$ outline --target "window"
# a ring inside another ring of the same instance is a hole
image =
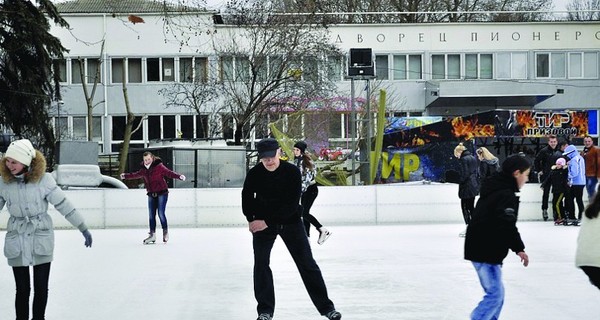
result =
[[[340,81],[342,78],[342,73],[343,57],[337,56],[330,56],[328,57],[327,58],[327,64],[326,71],[328,79],[332,81]]]
[[[160,65],[159,58],[149,58],[146,60],[147,72],[147,81],[149,82],[156,81],[160,81]]]
[[[195,116],[196,122],[195,126],[196,130],[196,138],[208,138],[209,136],[208,119],[208,115],[197,115]]]
[[[228,114],[224,114],[220,117],[222,118],[222,128],[223,138],[226,139],[233,139],[233,135],[234,131],[233,129],[234,125],[234,120],[232,116]]]
[[[146,58],[146,81],[150,82],[159,81],[174,81],[174,58]]]
[[[182,82],[193,82],[194,77],[193,76],[194,72],[192,67],[193,59],[194,58],[180,58],[179,61],[179,81]]]
[[[175,72],[174,68],[175,68],[174,62],[174,58],[163,58],[161,59],[162,65],[162,81],[164,81],[171,82],[175,80]]]
[[[58,74],[59,80],[62,84],[63,83],[67,82],[67,65],[66,59],[56,59],[52,62],[54,62],[53,68],[53,72]]]
[[[598,78],[598,57],[597,53],[593,52],[575,52],[573,53],[569,53],[569,78]]]
[[[496,59],[495,63],[496,71],[495,77],[498,79],[527,79],[527,52],[501,52],[496,54]]]
[[[315,82],[319,80],[319,73],[318,60],[316,57],[312,56],[310,57],[305,57],[303,60],[303,68],[302,76],[303,80],[308,81]]]
[[[422,79],[422,62],[421,55],[393,55],[393,80],[399,80],[416,79],[414,80]]]
[[[436,54],[432,56],[432,79],[461,79],[461,54],[454,54],[440,55]]]
[[[96,57],[94,58],[87,58],[86,61],[86,67],[87,83],[89,83],[93,84],[96,80],[97,76],[98,77],[97,82],[100,83],[102,82],[102,72],[100,68],[101,66],[101,62],[100,58]]]
[[[161,121],[160,116],[148,116],[147,121],[148,140],[158,140],[162,138],[161,133]]]
[[[125,73],[124,68],[123,61],[125,60],[122,58],[114,58],[112,59],[111,60],[111,76],[112,74],[111,82],[114,83],[123,83],[123,78]]]
[[[465,79],[493,79],[493,61],[492,54],[465,54]]]
[[[71,68],[71,83],[75,84],[79,84],[83,82],[81,78],[82,73],[85,74],[85,61],[82,57],[78,59],[72,59],[71,62],[72,63]]]
[[[124,136],[126,121],[126,116],[112,116],[112,140],[115,141],[124,140]],[[138,130],[132,133],[131,140],[143,140],[143,130]],[[139,124],[143,117],[136,117],[133,125],[133,129],[137,128]]]
[[[195,82],[199,82],[206,83],[208,80],[208,59],[204,57],[200,58],[201,57],[198,57],[194,58],[194,67],[195,65],[194,72],[195,72],[194,76],[194,80]]]
[[[221,59],[220,73],[221,73],[220,79],[223,81],[230,81],[234,79],[233,57],[229,56],[221,57]]]
[[[536,78],[566,78],[566,53],[537,53],[536,56]]]
[[[376,69],[376,79],[379,80],[389,80],[389,67],[388,56],[386,55],[376,55],[375,57]]]
[[[142,81],[142,63],[141,58],[128,58],[127,61],[127,67],[128,83],[141,83]]]
[[[75,117],[74,115],[73,120],[73,140],[87,140],[87,117]]]
[[[174,115],[170,115],[168,116],[163,116],[163,126],[162,124],[163,131],[162,129],[163,138],[167,139],[170,138],[176,138],[176,132],[175,117]]]

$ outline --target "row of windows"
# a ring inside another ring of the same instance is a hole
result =
[[[528,52],[499,52],[497,53],[454,53],[430,55],[430,70],[425,73],[424,54],[375,54],[376,76],[378,80],[474,79],[528,79]],[[128,83],[179,82],[207,82],[210,76],[208,57],[149,57],[147,58],[110,58],[110,83],[122,83],[124,79]],[[539,79],[598,79],[598,52],[537,52],[535,56],[535,77]],[[346,57],[331,56],[321,60],[315,57],[305,57],[292,62],[287,70],[282,70],[282,59],[277,57],[269,57],[265,68],[258,68],[258,80],[266,80],[274,73],[298,71],[299,79],[312,81],[325,77],[333,81],[343,81],[346,71]],[[57,61],[59,75],[62,82],[76,84],[82,83],[82,76],[89,83],[93,83],[98,73],[102,83],[102,72],[97,72],[99,68],[99,57],[62,59]],[[246,57],[229,57],[221,57],[218,63],[218,72],[214,75],[221,81],[249,81],[251,76],[250,60]]]
[[[493,53],[431,54],[431,70],[428,76],[424,75],[423,55],[419,54],[405,55],[375,55],[376,69],[376,77],[380,80],[388,80],[463,79],[528,79],[528,52],[500,52]],[[540,79],[598,79],[598,52],[540,52],[535,54],[535,78]]]
[[[191,139],[197,139],[221,137],[225,139],[233,139],[234,119],[229,115],[221,115],[217,122],[218,128],[211,128],[209,121],[209,115],[153,115],[143,118],[138,116],[134,124],[134,128],[142,122],[141,128],[133,133],[131,139],[132,146],[139,147],[147,147],[149,142],[161,139],[172,139],[176,138]],[[284,131],[295,137],[303,137],[311,134],[310,130],[319,130],[320,133],[327,132],[329,139],[342,139],[351,138],[350,131],[350,113],[336,113],[334,117],[330,114],[311,113],[313,114],[274,114],[266,115],[257,121],[254,133],[256,139],[264,138],[269,136],[268,124],[279,120]],[[60,118],[54,117],[55,133],[62,140],[87,140],[87,116],[61,116]],[[112,116],[110,121],[111,129],[111,152],[118,152],[124,137],[126,116]],[[93,116],[92,123],[94,128],[92,141],[100,143],[100,152],[103,152],[102,148],[104,133],[102,116]],[[417,116],[421,113],[394,113],[393,116]]]

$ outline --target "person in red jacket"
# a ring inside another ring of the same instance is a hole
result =
[[[598,180],[600,177],[600,148],[594,145],[592,137],[588,135],[584,137],[584,148],[580,155],[584,158],[585,164],[586,188],[588,195],[588,199],[591,201],[596,191]]]
[[[142,241],[145,244],[155,243],[156,239],[155,233],[156,227],[156,213],[158,212],[159,217],[163,231],[163,242],[167,242],[169,238],[168,229],[168,225],[165,211],[168,198],[168,187],[164,177],[185,181],[185,176],[169,169],[163,164],[161,159],[150,152],[144,152],[140,169],[136,172],[128,173],[123,173],[119,176],[124,180],[131,179],[136,179],[143,178],[148,197],[149,219],[149,236]]]

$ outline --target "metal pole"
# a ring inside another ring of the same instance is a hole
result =
[[[366,97],[367,99],[366,104],[367,122],[368,120],[367,127],[367,140],[365,145],[367,146],[366,159],[367,166],[369,169],[369,177],[370,175],[370,166],[372,143],[373,129],[372,120],[372,114],[370,106],[370,81],[368,78],[366,81],[367,88],[366,89]]]
[[[356,141],[356,127],[357,123],[355,105],[355,97],[354,82],[354,78],[351,78],[351,135],[352,155],[351,164],[352,186],[356,185],[355,168],[356,164],[355,163]]]

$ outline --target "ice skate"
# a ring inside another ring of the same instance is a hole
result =
[[[168,230],[163,230],[163,242],[166,243],[168,242],[169,238]]]
[[[155,233],[150,232],[148,237],[142,241],[144,245],[151,244],[155,243],[156,241]]]
[[[331,320],[338,320],[342,319],[342,317],[341,313],[335,310],[329,312],[324,316]]]
[[[463,231],[459,233],[459,237],[463,238],[467,236],[466,235],[467,230],[466,229],[464,230]]]
[[[317,242],[319,245],[323,244],[329,237],[331,234],[331,232],[326,229],[327,228],[322,227],[318,230],[320,234],[318,239]]]
[[[554,225],[558,226],[559,225],[563,225],[564,223],[564,219],[560,218],[558,220],[557,218],[554,222]]]
[[[272,316],[269,314],[265,313],[261,313],[256,320],[272,320]]]
[[[542,212],[543,220],[546,221],[548,220],[548,213],[546,209],[545,208]]]

